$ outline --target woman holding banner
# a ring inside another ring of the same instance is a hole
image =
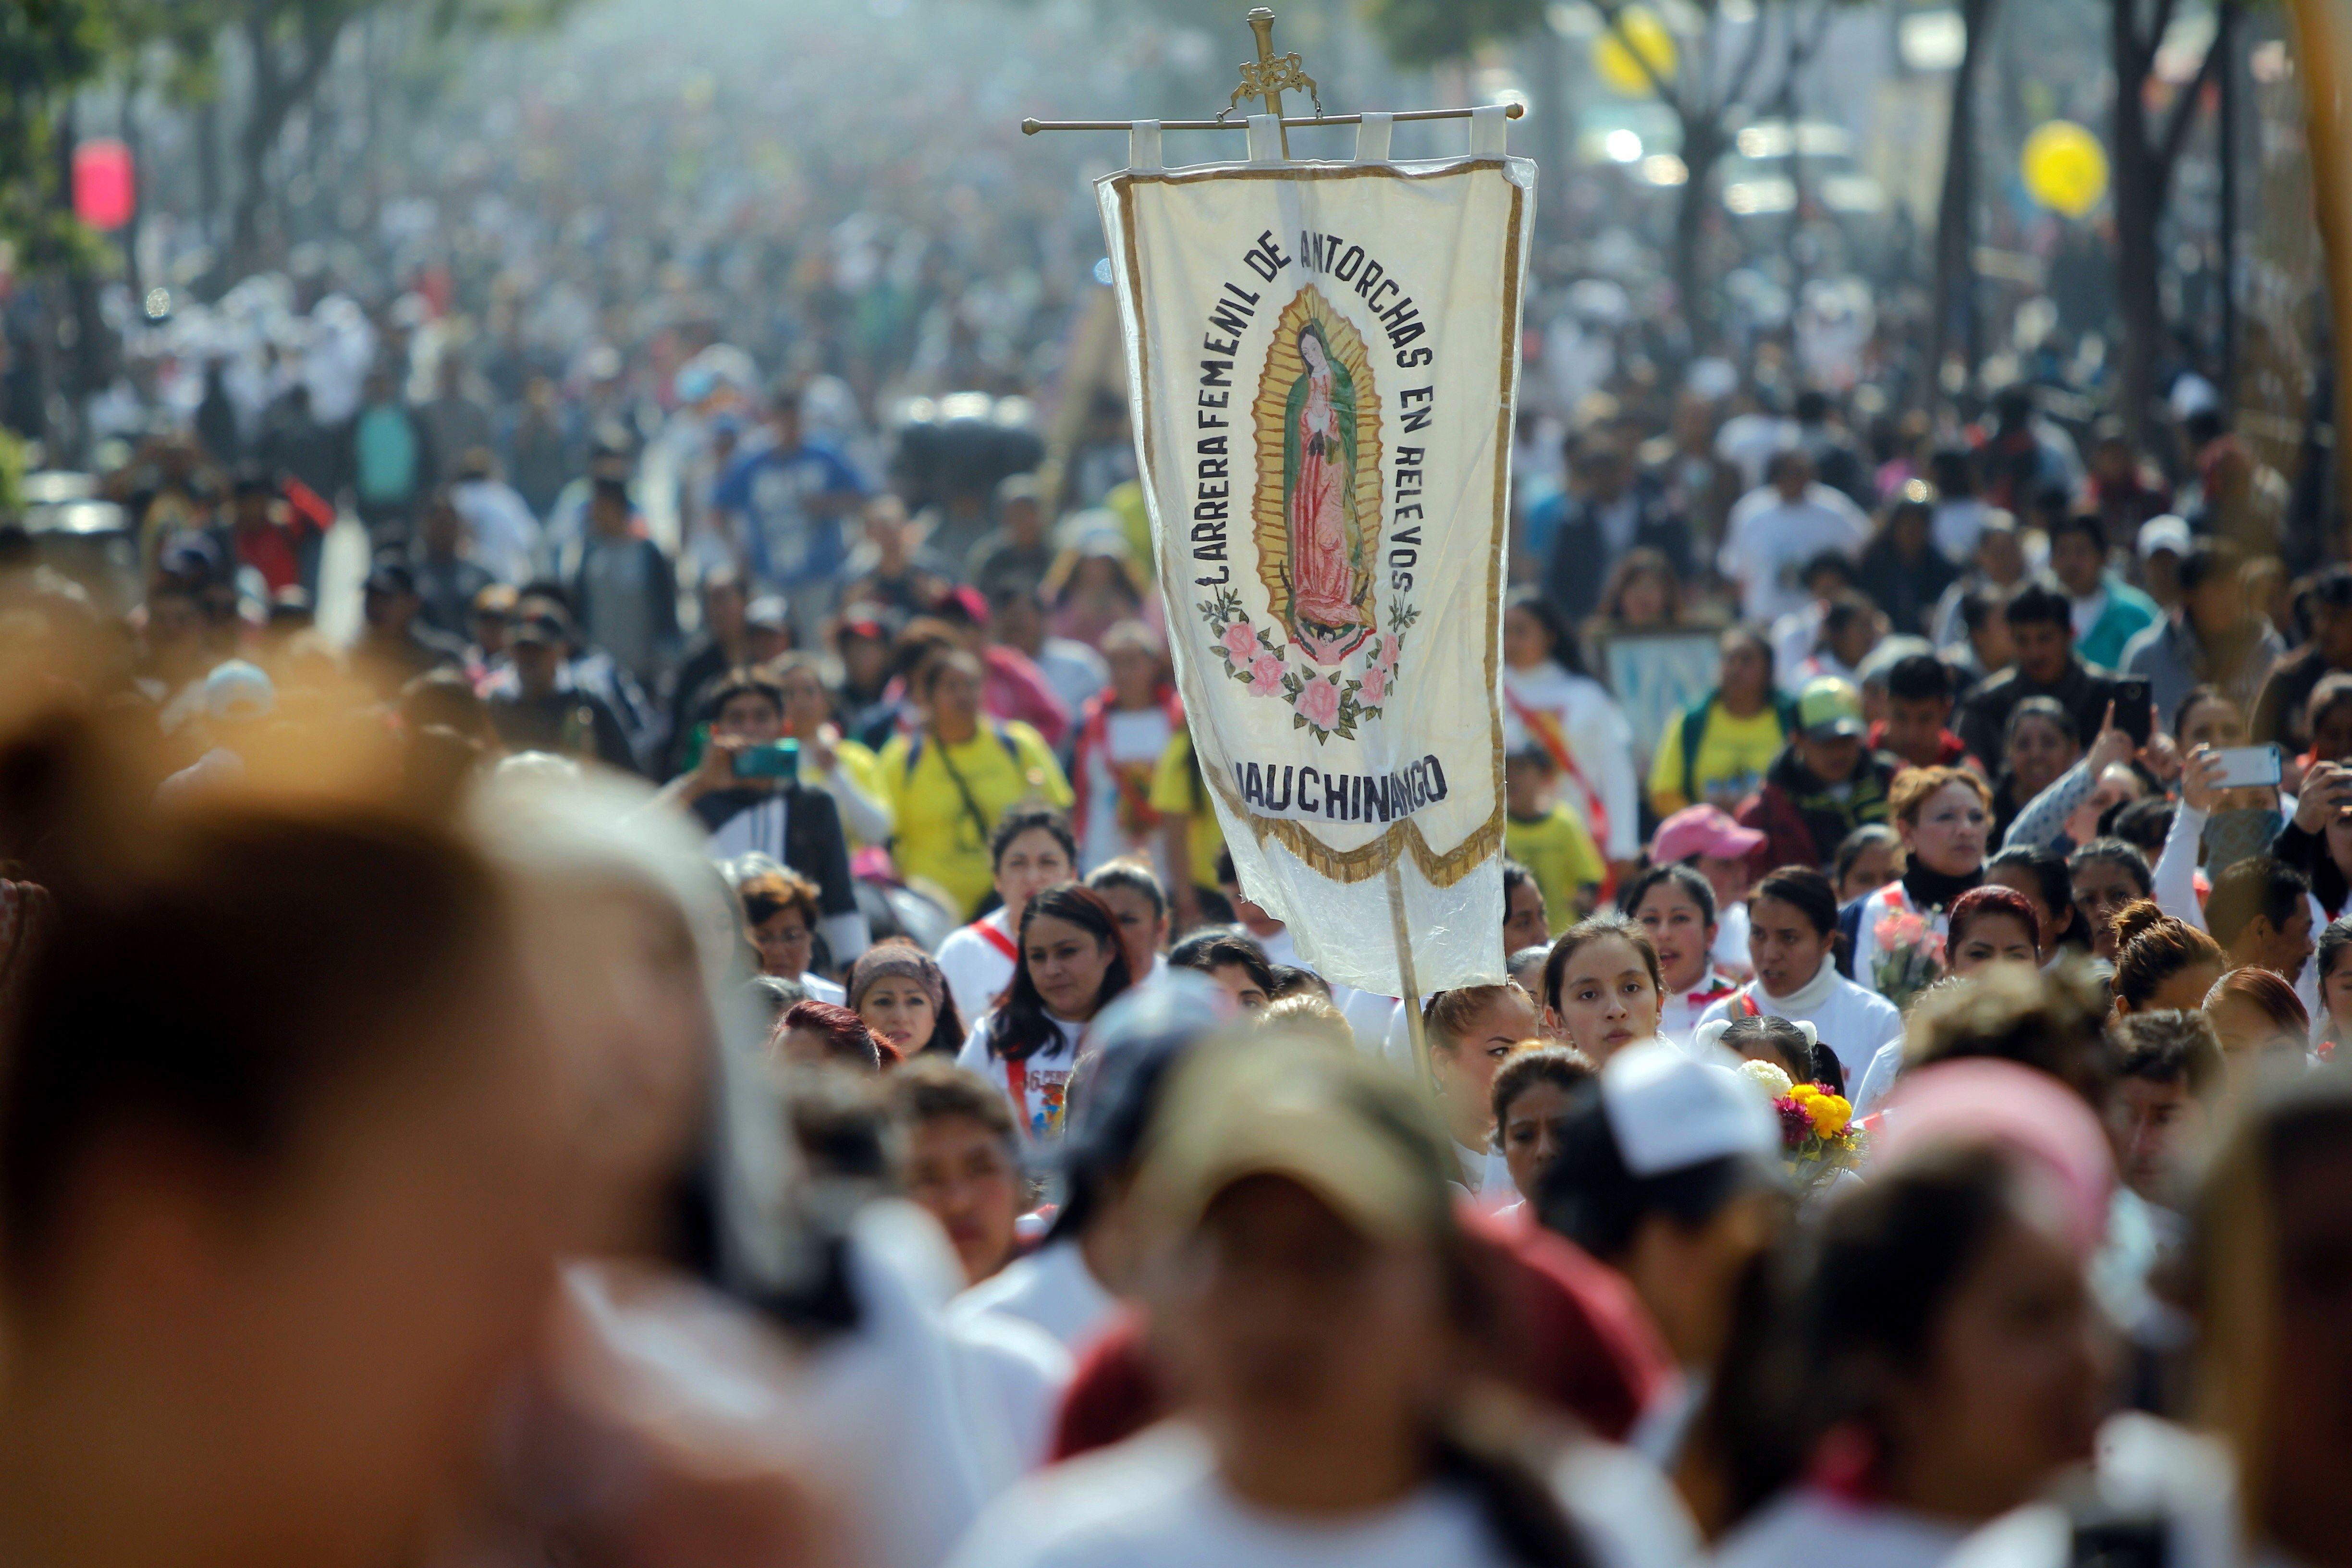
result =
[[[1541,747],[1558,765],[1563,800],[1582,817],[1616,879],[1627,873],[1639,857],[1638,786],[1633,762],[1631,729],[1606,689],[1586,673],[1574,635],[1555,606],[1537,589],[1524,586],[1508,597],[1503,625],[1506,751],[1528,743]]]

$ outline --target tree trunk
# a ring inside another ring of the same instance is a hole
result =
[[[1562,38],[1547,22],[1539,21],[1534,29],[1533,55],[1539,73],[1537,109],[1542,158],[1549,167],[1538,204],[1538,227],[1546,233],[1569,233],[1568,193],[1571,170],[1574,135],[1567,57]]]
[[[1930,405],[1940,399],[1945,363],[1957,352],[1964,356],[1972,374],[1977,344],[1973,251],[1977,169],[1977,78],[1987,49],[1995,13],[1995,0],[1966,0],[1961,8],[1967,40],[1951,85],[1946,157],[1937,211],[1931,346],[1926,395]]]
[[[2116,207],[2117,367],[2116,411],[2140,450],[2155,450],[2156,422],[2153,408],[2163,331],[2157,231],[2164,203],[2165,174],[2151,145],[2143,90],[2150,66],[2150,49],[2138,39],[2134,24],[2134,6],[2126,0],[2114,0],[2110,6],[2116,90],[2110,152]]]
[[[235,213],[231,241],[232,278],[254,271],[263,262],[261,220],[269,201],[266,182],[267,162],[293,110],[309,102],[334,53],[343,23],[340,20],[308,19],[299,36],[300,52],[290,67],[281,56],[266,16],[247,21],[246,32],[253,67],[252,98],[238,142],[242,181]]]
[[[231,224],[228,275],[232,279],[251,273],[259,263],[261,216],[267,200],[266,163],[286,110],[274,43],[264,22],[255,20],[247,23],[247,38],[252,70],[250,102],[237,139],[239,184]]]
[[[1691,353],[1701,355],[1715,346],[1716,323],[1712,300],[1704,286],[1700,251],[1714,170],[1727,142],[1717,127],[1686,119],[1683,126],[1683,156],[1687,174],[1676,205],[1672,245],[1672,264],[1678,305],[1689,334]]]

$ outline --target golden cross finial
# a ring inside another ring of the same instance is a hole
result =
[[[1274,51],[1272,34],[1276,17],[1272,9],[1262,6],[1253,8],[1245,17],[1256,39],[1256,60],[1240,66],[1241,80],[1226,110],[1217,117],[1223,121],[1245,98],[1261,98],[1265,112],[1276,118],[1278,127],[1283,113],[1282,94],[1286,89],[1307,90],[1318,120],[1323,114],[1316,82],[1304,71],[1302,57],[1295,51],[1277,57]],[[1281,131],[1283,156],[1288,158],[1286,128]]]

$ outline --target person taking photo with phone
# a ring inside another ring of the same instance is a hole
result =
[[[852,963],[870,943],[869,927],[856,902],[839,812],[830,794],[800,783],[798,746],[784,741],[785,694],[765,674],[738,668],[712,688],[705,707],[709,738],[696,766],[664,786],[656,801],[689,812],[706,833],[704,853],[721,861],[755,851],[767,854],[817,885],[821,915],[818,928],[837,964]]]

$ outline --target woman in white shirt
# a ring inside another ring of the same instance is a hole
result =
[[[1513,981],[1498,984],[1461,987],[1434,994],[1423,1010],[1430,1062],[1439,1109],[1454,1143],[1462,1184],[1475,1197],[1491,1195],[1502,1204],[1513,1201],[1493,1139],[1492,1084],[1497,1068],[1520,1045],[1540,1034],[1535,1002]]]
[[[1455,1163],[1446,1134],[1412,1085],[1362,1056],[1276,1034],[1201,1047],[1171,1081],[1129,1197],[1151,1342],[1188,1396],[1181,1417],[1025,1480],[985,1512],[951,1562],[955,1568],[1173,1568],[1210,1563],[1239,1568],[1348,1563],[1352,1568],[1502,1568],[1595,1562],[1584,1537],[1539,1478],[1464,1432],[1460,1417],[1482,1325],[1475,1321],[1469,1260],[1450,1196]]]
[[[1644,929],[1623,915],[1610,913],[1589,917],[1560,935],[1547,962],[1543,980],[1547,1023],[1556,1035],[1584,1053],[1598,1068],[1628,1047],[1657,1036],[1664,987],[1659,958]]]
[[[1892,1003],[1840,975],[1834,963],[1838,905],[1827,876],[1809,868],[1785,868],[1762,879],[1750,899],[1750,952],[1758,977],[1709,1006],[1700,1021],[1770,1016],[1813,1025],[1817,1038],[1836,1056],[1849,1089],[1859,1086],[1879,1048],[1901,1037],[1903,1017]]]
[[[1503,625],[1506,750],[1533,744],[1549,753],[1560,774],[1562,797],[1584,823],[1607,862],[1628,867],[1640,854],[1639,796],[1630,726],[1604,687],[1586,674],[1572,632],[1549,600],[1535,589],[1520,589],[1508,601]]]
[[[1664,994],[1657,1032],[1678,1044],[1687,1044],[1707,1008],[1737,989],[1739,982],[1713,964],[1712,952],[1719,933],[1714,889],[1696,868],[1676,864],[1654,867],[1633,884],[1626,895],[1625,908],[1648,934],[1658,959]]]
[[[1947,933],[1948,907],[1960,894],[1982,883],[1992,818],[1990,792],[1979,775],[1958,767],[1909,769],[1896,775],[1889,790],[1889,815],[1906,854],[1903,877],[1873,893],[1863,904],[1852,966],[1854,983],[1901,1005],[1937,974],[1937,965],[1902,963],[1881,943],[1880,927],[1906,916],[1917,916],[1937,945]],[[1838,1043],[1841,1058],[1853,1065],[1843,1043]]]
[[[1801,1383],[1722,1391],[1733,1428],[1772,1433],[1776,1441],[1734,1446],[1735,1495],[1772,1497],[1724,1539],[1715,1568],[1934,1568],[1976,1527],[2037,1496],[2060,1472],[2090,1458],[2100,1394],[2082,1255],[2056,1219],[2064,1209],[2033,1190],[2021,1161],[1987,1146],[1923,1150],[1829,1199],[1815,1259],[1786,1310],[1790,1363],[1807,1369]]]
[[[952,932],[940,942],[936,957],[961,1016],[975,1019],[993,1006],[1011,981],[1017,954],[1016,935],[1027,900],[1036,891],[1076,878],[1077,844],[1066,816],[1057,811],[1043,807],[1008,810],[999,820],[990,837],[994,889],[1001,901],[999,909]]]
[[[1024,905],[1018,958],[1002,1005],[979,1019],[958,1058],[958,1064],[998,1084],[1011,1103],[1015,1121],[1033,1145],[1057,1139],[1062,1130],[1068,1086],[1087,1025],[1130,984],[1125,948],[1116,918],[1098,895],[1074,882],[1036,892]]]

